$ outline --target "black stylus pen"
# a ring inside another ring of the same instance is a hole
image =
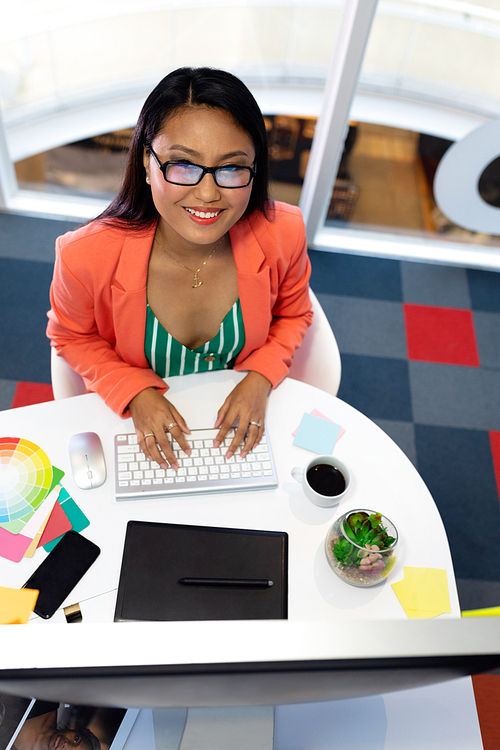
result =
[[[179,579],[178,583],[185,585],[210,586],[231,586],[255,588],[267,588],[273,585],[273,581],[266,579],[252,579],[230,578],[205,578],[186,577]]]

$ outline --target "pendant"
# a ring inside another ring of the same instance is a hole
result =
[[[199,280],[198,276],[198,272],[195,272],[194,280],[192,286],[192,288],[197,288],[202,285],[203,282]]]

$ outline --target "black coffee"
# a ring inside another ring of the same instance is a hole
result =
[[[346,489],[346,481],[344,476],[339,469],[329,464],[318,464],[307,470],[307,480],[312,489],[319,494],[326,496],[335,496],[340,494]]]

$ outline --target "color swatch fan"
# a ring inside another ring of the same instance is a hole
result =
[[[48,457],[40,447],[26,439],[2,437],[0,441],[0,525],[12,533],[19,533],[26,522],[32,515],[47,495],[53,483],[53,468]]]

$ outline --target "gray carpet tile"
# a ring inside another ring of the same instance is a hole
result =
[[[484,430],[500,430],[500,379],[498,371],[481,368],[475,368],[410,361],[409,366],[409,377],[414,421],[421,424]]]
[[[401,262],[401,272],[403,292],[403,300],[407,303],[456,308],[471,308],[471,303],[467,272],[464,268],[408,262]]]
[[[0,410],[8,410],[11,406],[12,400],[14,396],[17,384],[17,381],[14,380],[0,379]]]
[[[74,222],[31,217],[0,212],[0,257],[21,260],[33,260],[53,263],[55,255],[55,241],[58,236],[79,226]]]
[[[415,430],[413,422],[405,422],[393,420],[374,419],[373,421],[393,440],[406,455],[415,466],[417,463],[417,457],[415,441]]]
[[[318,293],[318,299],[331,323],[340,349],[343,353],[407,360],[407,351],[403,309],[401,302],[332,295]]]
[[[474,311],[474,323],[481,367],[495,368],[500,369],[500,314],[486,312]]]
[[[466,579],[458,578],[456,582],[458,590],[461,611],[495,607],[500,607],[500,582],[496,581]]]

